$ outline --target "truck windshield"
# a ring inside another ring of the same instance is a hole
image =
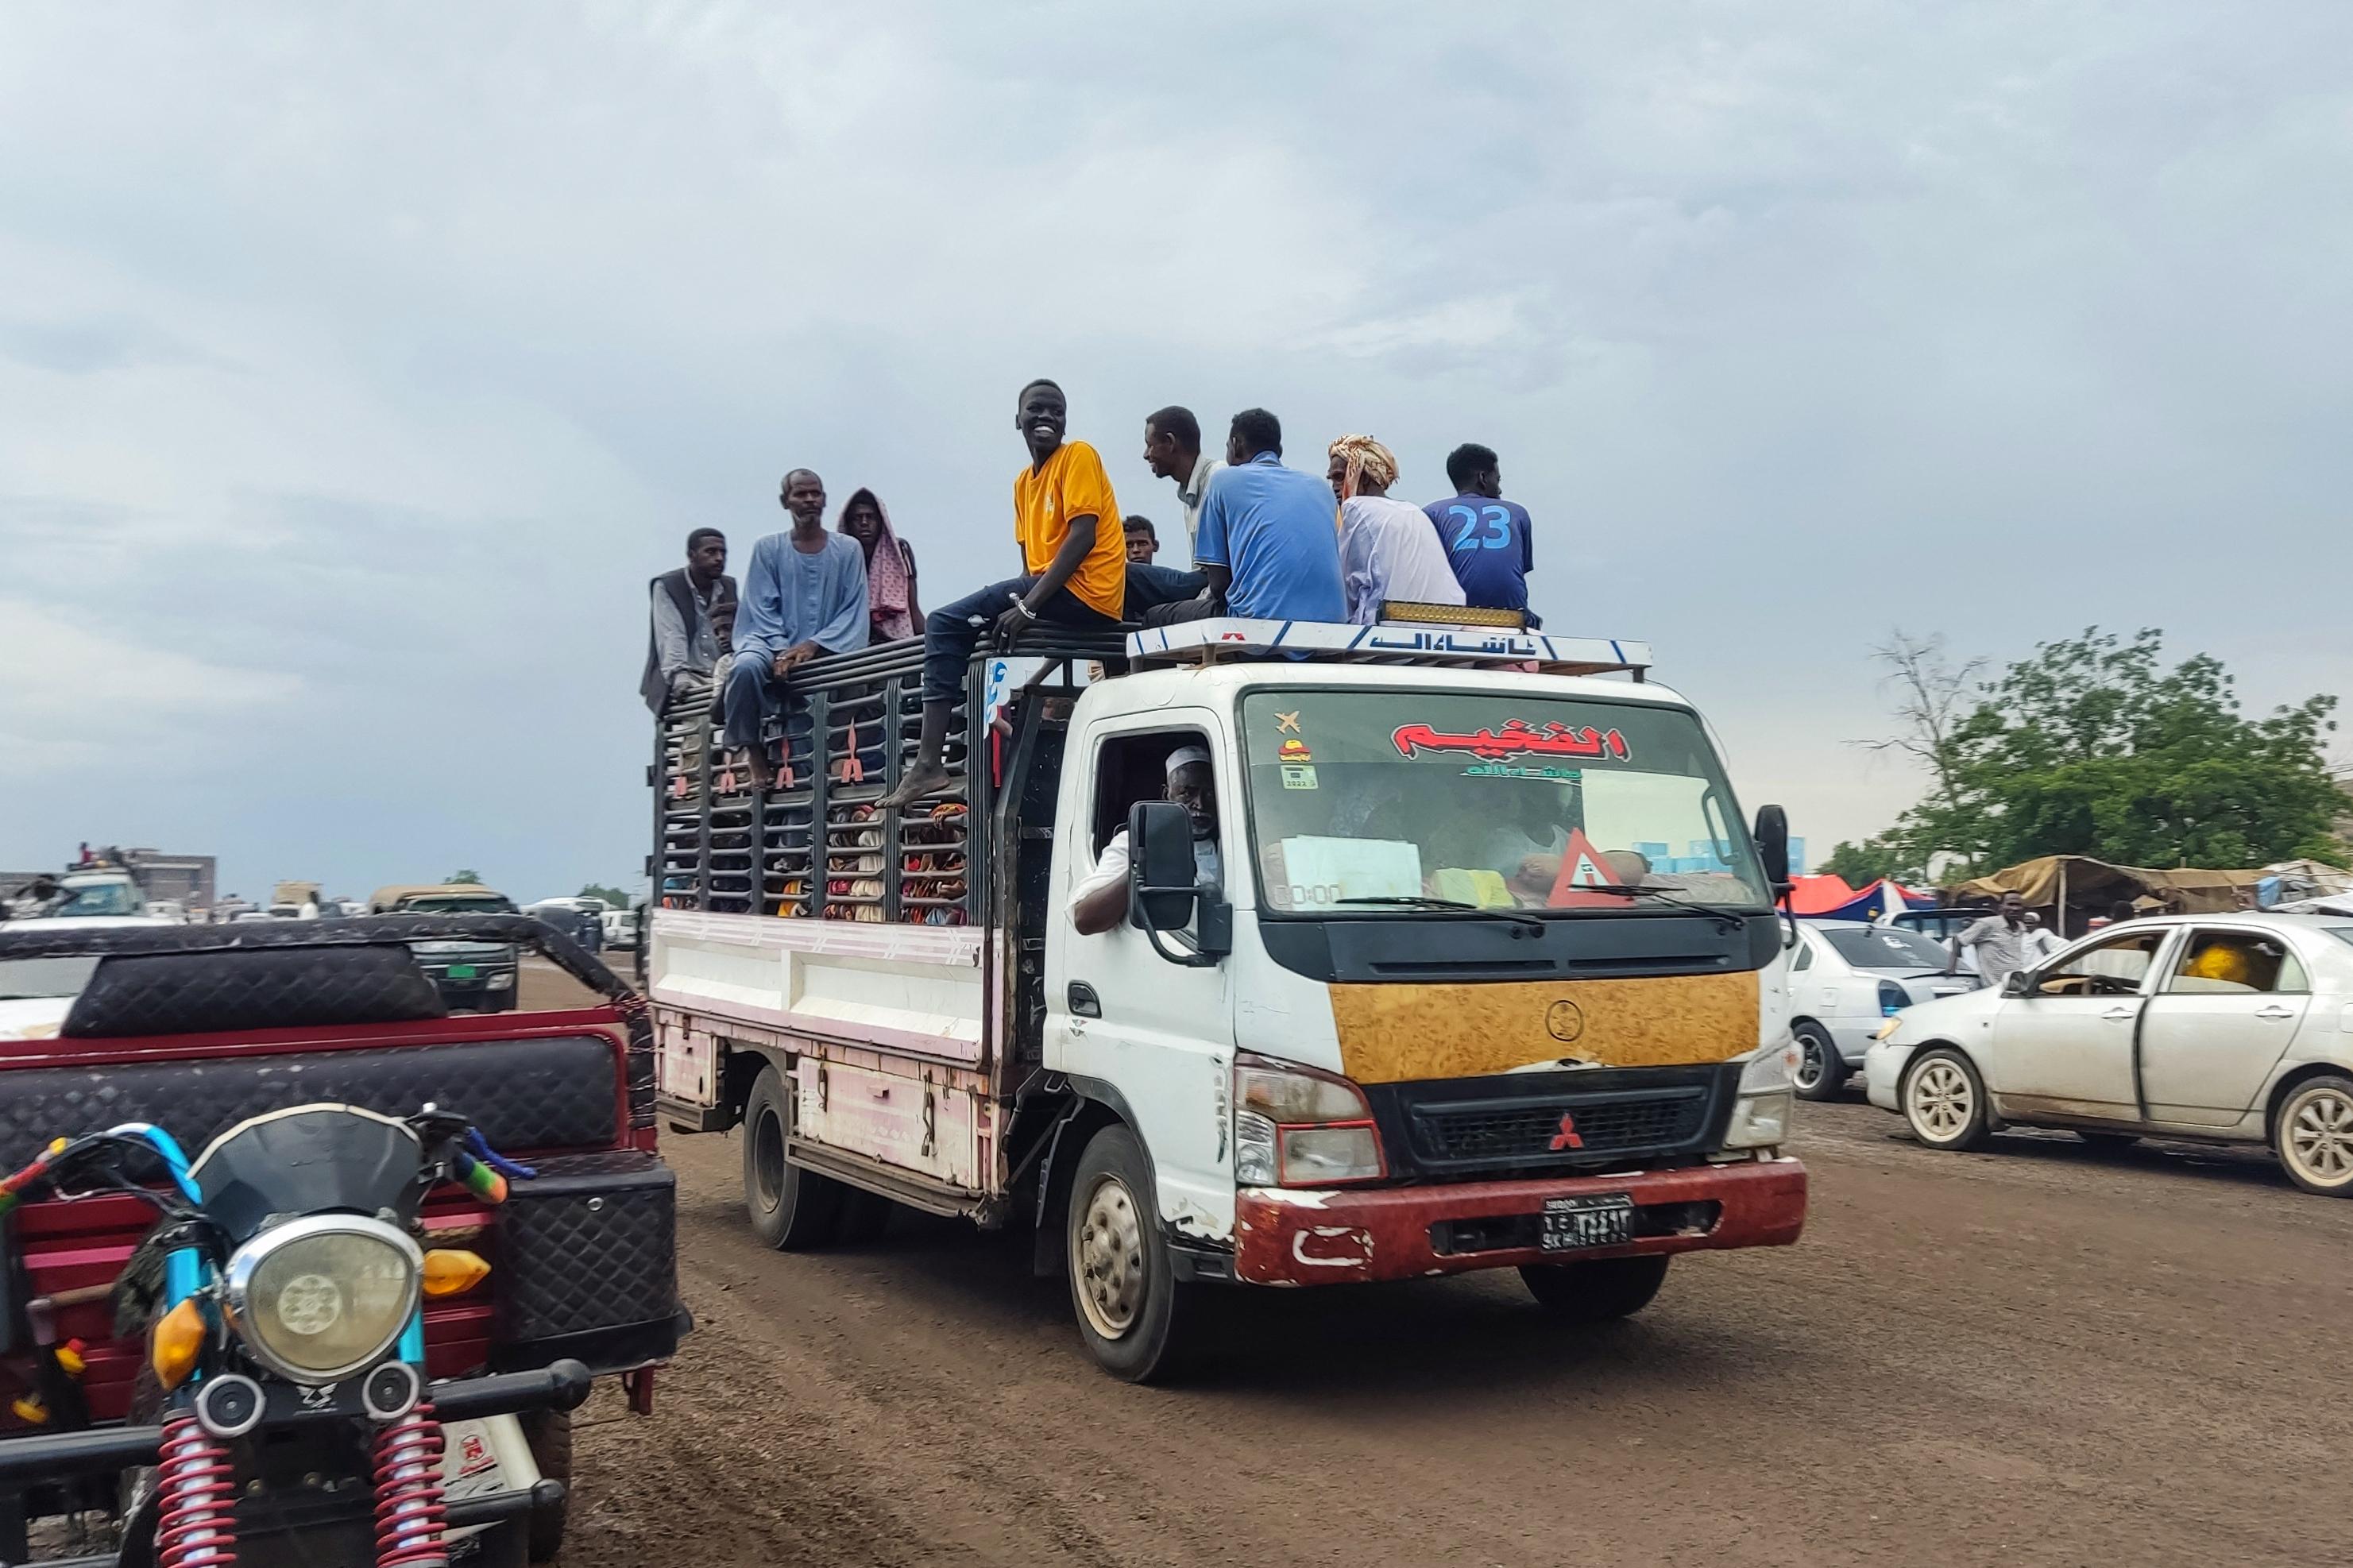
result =
[[[459,895],[421,897],[403,900],[398,908],[405,912],[437,913],[512,913],[517,911],[512,901],[502,897],[470,897]]]
[[[53,918],[113,917],[142,915],[145,910],[144,901],[138,888],[127,882],[104,882],[67,888],[69,900],[47,912]]]
[[[1540,910],[1575,916],[1693,903],[1757,911],[1771,908],[1765,882],[1714,750],[1694,713],[1660,705],[1440,691],[1297,689],[1247,693],[1241,706],[1250,820],[1263,909],[1276,915],[1343,912],[1404,917],[1451,905]]]

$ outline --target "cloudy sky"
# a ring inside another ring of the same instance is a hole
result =
[[[1137,458],[1141,416],[1161,404],[1276,409],[1303,463],[1342,430],[1370,430],[1398,449],[1415,500],[1443,492],[1442,454],[1465,438],[1493,444],[1539,530],[1536,598],[1556,626],[1642,638],[1724,732],[1746,801],[1782,800],[1816,849],[1885,825],[1914,781],[1849,743],[1882,728],[1870,645],[1898,626],[2002,658],[2087,624],[2152,625],[2228,660],[2255,704],[2353,686],[2353,6],[2310,3],[1163,5],[269,5],[107,7],[26,2],[0,11],[0,867],[54,864],[82,838],[219,854],[226,891],[308,876],[351,892],[469,866],[523,899],[636,877],[645,848],[644,585],[701,523],[748,542],[780,525],[776,480],[795,464],[885,496],[936,600],[1007,568],[1019,384],[1056,376],[1131,511],[1177,514]]]

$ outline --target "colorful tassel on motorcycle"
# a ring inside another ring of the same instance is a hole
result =
[[[461,1151],[457,1151],[453,1162],[460,1180],[470,1193],[488,1203],[501,1204],[506,1200],[508,1191],[506,1179],[486,1163]]]

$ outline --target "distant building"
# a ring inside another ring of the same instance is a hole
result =
[[[149,900],[175,900],[190,910],[210,909],[216,901],[216,858],[212,856],[174,855],[145,847],[134,847],[122,851]]]

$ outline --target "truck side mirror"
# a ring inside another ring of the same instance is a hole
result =
[[[1190,816],[1183,806],[1168,801],[1145,801],[1133,805],[1129,817],[1131,918],[1135,924],[1151,931],[1179,931],[1191,921],[1196,896],[1197,868]]]
[[[1766,875],[1777,894],[1787,893],[1790,889],[1788,833],[1786,811],[1777,804],[1759,807],[1757,816],[1754,836]]]

